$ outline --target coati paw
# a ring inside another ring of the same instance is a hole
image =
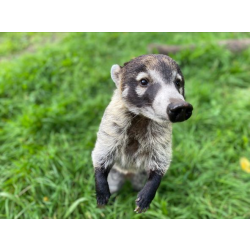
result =
[[[136,207],[134,211],[137,213],[139,213],[146,212],[149,207],[149,206],[151,202],[152,201],[143,196],[138,196],[138,197],[135,202],[136,202]]]
[[[96,196],[97,202],[97,206],[100,208],[104,207],[108,202],[108,201],[110,197],[110,193],[105,193],[107,194],[97,194]]]

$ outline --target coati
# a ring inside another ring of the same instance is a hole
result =
[[[163,176],[169,167],[172,153],[171,137],[172,133],[172,123],[185,121],[191,117],[193,106],[185,101],[184,84],[184,78],[178,64],[168,56],[159,54],[151,54],[149,55],[143,55],[133,59],[122,66],[117,65],[113,65],[111,69],[111,77],[117,87],[110,102],[105,111],[97,135],[97,140],[92,154],[92,158],[95,172],[96,196],[98,206],[106,205],[112,193],[116,192],[122,185],[125,178],[129,178],[132,184],[135,189],[141,189],[137,197],[135,211],[138,213],[145,212],[153,199]],[[147,180],[144,186],[143,180],[146,176]]]

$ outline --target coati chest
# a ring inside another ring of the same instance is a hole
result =
[[[127,168],[141,168],[145,169],[152,161],[157,161],[160,154],[160,158],[166,158],[166,154],[168,150],[171,146],[171,125],[165,124],[159,124],[146,117],[138,115],[138,116],[133,117],[130,124],[122,136],[120,142],[121,142],[117,149],[116,156],[116,162],[120,167]]]
[[[150,138],[146,135],[149,134],[148,128],[150,123],[150,119],[140,116],[136,116],[132,121],[130,126],[127,130],[126,137],[126,142],[124,146],[125,153],[131,157],[135,155],[138,150],[142,150],[144,148],[144,151],[151,146],[149,145]],[[143,148],[143,146],[144,142],[145,144]],[[149,147],[145,147],[146,145]],[[143,152],[146,153],[148,152]]]

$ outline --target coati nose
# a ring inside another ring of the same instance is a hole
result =
[[[190,118],[192,114],[193,106],[190,104],[184,101],[180,101],[178,102],[174,102],[169,104],[167,108],[167,113],[171,122],[181,122],[186,120]]]

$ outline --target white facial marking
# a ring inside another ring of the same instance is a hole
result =
[[[181,75],[177,74],[176,76],[176,80],[177,79],[181,81],[183,80]],[[181,94],[183,95],[184,91],[182,86],[180,89],[179,89]]]
[[[184,100],[183,96],[179,93],[174,85],[175,84],[164,84],[166,85],[162,85],[162,87],[155,97],[152,106],[155,112],[156,116],[160,117],[163,119],[167,119],[167,108],[171,101],[171,99],[178,99],[184,101]]]
[[[147,88],[142,87],[138,85],[135,90],[138,96],[141,96],[139,97],[143,96],[147,89]]]
[[[145,78],[148,78],[148,74],[145,72],[141,72],[137,75],[136,80],[139,81]]]
[[[147,88],[144,88],[138,85],[135,90],[137,94],[139,97],[144,96],[142,95],[146,92]],[[144,72],[140,72],[137,76],[136,79],[138,82],[143,79],[148,79],[149,77],[148,73]]]
[[[154,83],[158,83],[162,85],[164,84],[164,81],[160,73],[161,72],[159,72],[155,70],[149,70],[149,73],[151,77],[152,78]]]
[[[182,79],[181,75],[177,74],[176,77],[178,79],[182,81]]]
[[[173,70],[172,73],[172,81],[174,81],[175,80],[177,75],[177,71]]]

